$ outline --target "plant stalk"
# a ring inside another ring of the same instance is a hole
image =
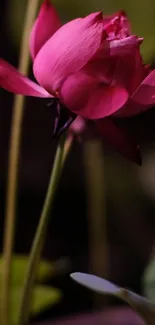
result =
[[[23,290],[20,310],[19,319],[19,325],[28,325],[30,311],[32,300],[32,293],[40,259],[42,251],[47,229],[48,224],[51,210],[52,209],[55,196],[62,170],[65,161],[64,159],[65,137],[64,135],[60,138],[60,142],[57,148],[54,163],[52,170],[48,188],[45,200],[40,218],[39,222],[33,242],[30,254],[29,262]]]
[[[3,277],[2,281],[1,294],[1,325],[9,325],[10,307],[11,279],[12,256],[15,226],[16,200],[17,194],[18,170],[20,153],[21,133],[23,116],[24,108],[24,97],[20,96],[16,96],[13,107],[13,113],[11,130],[10,143],[9,157],[8,168],[7,191],[6,196],[6,208],[5,219],[4,232],[3,255]],[[36,13],[38,5],[39,0],[29,0],[28,2],[27,9],[24,26],[23,37],[20,50],[19,70],[25,75],[28,73],[29,63],[29,57],[28,40],[30,32]]]

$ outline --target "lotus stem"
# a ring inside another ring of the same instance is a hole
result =
[[[23,115],[24,111],[24,97],[20,96],[16,96],[13,107],[13,113],[11,130],[10,145],[9,155],[8,170],[7,188],[6,199],[6,208],[5,219],[4,232],[3,255],[3,274],[1,291],[1,325],[6,325],[10,324],[9,320],[10,312],[10,304],[11,282],[12,262],[12,258],[14,235],[15,227],[16,205],[17,191],[18,175],[18,171],[20,151],[21,136]],[[23,35],[20,51],[19,69],[25,76],[28,72],[29,64],[29,57],[28,40],[30,32],[36,13],[39,1],[40,0],[29,0],[28,2],[24,26]]]
[[[23,290],[20,310],[19,321],[18,325],[27,325],[29,320],[30,311],[32,300],[32,293],[40,259],[42,251],[49,219],[51,216],[51,210],[53,206],[54,199],[61,174],[64,163],[67,157],[66,154],[64,160],[65,144],[65,135],[61,136],[59,145],[58,145],[52,170],[48,188],[45,200],[39,222],[33,242],[30,254],[29,262]]]

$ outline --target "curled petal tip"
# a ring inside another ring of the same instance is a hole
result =
[[[40,7],[40,11],[42,8],[48,8],[48,7],[53,5],[51,4],[50,0],[44,0],[41,5]]]
[[[47,5],[48,7],[50,4],[50,0],[45,0],[43,4]]]
[[[50,0],[45,0],[42,4],[41,9],[42,7],[45,8],[47,11],[50,7],[54,7],[53,6]]]
[[[98,11],[100,12],[96,12],[96,19],[103,19],[103,15],[102,11]]]
[[[144,39],[145,38],[142,37],[138,38],[138,44],[141,45]]]
[[[89,23],[87,24],[90,25],[90,26],[94,24],[103,22],[103,16],[102,11],[98,12],[95,12],[90,14],[84,18],[84,21]]]
[[[121,16],[125,16],[126,17],[127,16],[126,11],[122,9],[123,10],[118,11],[118,15]]]
[[[93,14],[94,16],[93,21],[94,23],[100,21],[104,20],[103,19],[103,15],[102,11],[98,12],[97,12]]]

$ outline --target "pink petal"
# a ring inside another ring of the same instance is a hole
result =
[[[114,57],[103,59],[96,59],[92,60],[82,69],[88,74],[96,78],[101,83],[112,85],[118,84],[124,86],[131,95],[133,92],[142,81],[146,75],[146,71],[140,54],[139,49],[135,48],[132,51],[126,54]]]
[[[103,40],[103,41],[99,49],[96,53],[94,59],[99,59],[108,58],[126,55],[131,53],[137,49],[138,49],[139,45],[139,39],[134,35],[121,39],[111,40],[113,41]]]
[[[126,15],[124,11],[120,11],[116,12],[114,14],[108,15],[104,15],[103,18],[103,22],[105,26],[111,22],[111,21],[117,17],[121,16],[125,16],[126,18]]]
[[[125,12],[126,11],[120,10],[122,11],[119,11],[111,15],[104,16],[103,18],[103,22],[105,27],[109,24],[112,23],[113,20],[117,18],[119,18],[120,22],[120,26],[125,29],[126,29],[126,30],[129,36],[131,33],[131,28],[129,20]]]
[[[51,4],[49,0],[45,0],[41,7],[39,14],[33,26],[30,37],[30,51],[32,59],[34,59],[37,54],[46,41],[61,27],[61,22],[54,7]]]
[[[105,32],[106,32],[106,39],[109,40],[118,39],[122,39],[128,37],[130,34],[131,36],[131,30],[130,25],[128,19],[126,15],[123,11],[121,11],[111,16],[105,16],[103,20]]]
[[[140,150],[139,146],[134,143],[133,141],[126,133],[123,129],[119,128],[111,118],[107,118],[103,119],[99,119],[95,121],[98,130],[100,135],[118,152],[125,157],[130,160],[137,163],[137,164],[141,165],[141,161]]]
[[[155,70],[153,70],[143,81],[136,90],[131,97],[127,104],[118,112],[120,114],[117,116],[122,117],[129,117],[138,115],[144,112],[150,108],[151,107],[155,105]]]
[[[78,116],[77,117],[71,125],[70,124],[69,130],[70,132],[76,135],[80,135],[84,130],[86,126],[86,125],[85,121],[82,117]]]
[[[7,62],[1,59],[0,60],[0,87],[1,87],[8,91],[12,92],[16,94],[19,94],[27,96],[42,97],[52,97],[49,93],[37,84],[24,76],[20,73],[11,65]]]
[[[138,88],[137,88],[135,92],[132,96],[132,100],[140,104],[145,105],[154,105],[155,103],[155,70],[153,70],[142,82]]]
[[[94,55],[101,45],[103,29],[102,13],[95,13],[90,15],[83,19],[76,19],[68,23],[63,26],[54,34],[50,40],[46,42],[39,52],[34,62],[34,74],[38,82],[47,90],[52,93],[58,91],[62,82],[68,75],[77,71],[83,67]]]
[[[118,56],[117,61],[116,68],[113,77],[113,82],[119,83],[125,86],[126,89],[128,90],[129,94],[132,94],[142,81],[143,80],[146,73],[144,68],[142,59],[139,50],[137,48],[127,54],[122,56]]]
[[[108,86],[100,83],[95,79],[91,76],[81,71],[67,78],[63,84],[61,89],[60,96],[65,105],[72,111],[77,114],[89,119],[96,119],[104,117],[112,114],[122,107],[128,99],[128,93],[125,88],[119,85],[112,86]]]
[[[100,59],[95,59],[88,62],[82,70],[83,71],[87,74],[91,76],[96,79],[98,83],[104,83],[110,85],[111,85],[116,69],[117,60],[114,56],[114,58]]]
[[[119,55],[123,55],[130,52],[134,49],[138,47],[138,37],[133,35],[122,39],[116,40],[111,41],[110,44],[110,56]]]

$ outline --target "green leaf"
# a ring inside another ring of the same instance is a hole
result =
[[[123,300],[129,304],[145,322],[146,324],[153,325],[155,322],[155,304],[146,298],[139,295],[129,290],[120,287],[106,280],[101,278],[94,275],[87,274],[81,273],[73,273],[72,275],[71,273],[71,278],[82,285],[88,288],[101,294],[110,295],[117,297]]]
[[[13,256],[12,271],[12,284],[13,286],[18,285],[23,285],[23,283],[24,279],[27,268],[28,262],[28,256],[20,255],[15,255]],[[45,261],[41,261],[38,269],[37,280],[39,282],[41,282],[45,280],[49,277],[55,274],[55,267],[54,263],[50,263]],[[0,282],[2,278],[2,272],[3,270],[2,265],[3,261],[3,257],[0,257]]]
[[[32,307],[32,313],[33,315],[38,313],[43,310],[48,306],[54,305],[60,301],[62,297],[61,291],[52,287],[52,288],[47,286],[43,286],[39,285],[41,286],[37,286],[34,291],[34,295]]]
[[[37,315],[35,314],[39,313],[49,306],[54,305],[60,301],[62,296],[61,291],[52,287],[37,285],[34,290],[34,292],[31,312],[32,310],[32,315]],[[15,286],[12,290],[11,301],[11,318],[10,316],[11,325],[16,325],[19,313],[20,302],[21,298],[22,291],[22,287]]]
[[[18,317],[21,297],[22,293],[24,280],[27,268],[28,262],[28,256],[20,255],[13,255],[12,271],[11,294],[11,311],[10,319],[11,325],[16,325]],[[42,285],[37,285],[34,289],[34,296],[32,306],[32,315],[42,311],[47,306],[55,304],[59,302],[61,298],[61,294],[60,290],[46,286]],[[41,282],[45,280],[56,272],[56,263],[50,263],[45,261],[41,261],[38,270],[37,281],[41,283]],[[2,280],[2,269],[3,257],[0,257],[0,284]]]

